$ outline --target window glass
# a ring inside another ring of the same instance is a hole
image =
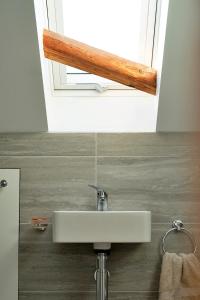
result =
[[[141,0],[62,0],[64,35],[90,45],[110,52],[131,60],[139,62],[142,61],[141,52],[141,41],[142,27],[141,29],[142,11],[143,5]],[[94,75],[87,76],[87,73],[77,69],[67,66],[66,67],[66,73],[76,75],[68,78],[68,83],[73,83],[75,80],[81,82],[103,82],[101,83],[111,82],[110,80],[104,79]]]

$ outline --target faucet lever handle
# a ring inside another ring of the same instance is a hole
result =
[[[103,188],[93,185],[91,185],[89,184],[88,186],[96,190],[97,192],[97,196],[103,198],[107,198],[107,194],[104,190]]]
[[[89,184],[88,187],[90,187],[94,189],[98,192],[100,189],[101,191],[101,188],[97,186]]]

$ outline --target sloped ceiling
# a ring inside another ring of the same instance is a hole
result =
[[[32,0],[0,0],[0,35],[1,39],[0,48],[0,132],[38,132],[47,130],[47,119],[46,114],[41,71],[36,28],[34,9],[34,4]]]
[[[200,131],[200,46],[200,0],[170,0],[167,25],[162,73],[159,100],[157,127],[157,131],[161,132],[170,131]]]

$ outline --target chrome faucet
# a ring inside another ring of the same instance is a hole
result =
[[[107,269],[107,261],[108,255],[110,251],[111,245],[110,243],[102,242],[98,242],[93,245],[95,252],[97,255],[97,269],[95,272],[94,277],[96,281],[96,300],[108,300],[108,290],[109,272]],[[94,185],[87,185],[90,187],[96,190],[97,192],[97,211],[107,211],[108,209],[108,195],[105,191],[105,190],[101,188]]]
[[[94,185],[87,185],[90,187],[96,190],[97,192],[97,211],[104,211],[108,210],[108,194],[104,191],[105,190],[101,188]]]

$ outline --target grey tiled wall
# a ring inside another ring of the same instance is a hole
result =
[[[189,134],[50,134],[0,134],[0,168],[21,168],[20,197],[20,238],[19,261],[19,300],[86,300],[95,299],[95,283],[93,277],[95,266],[95,257],[91,244],[53,244],[51,234],[51,224],[45,233],[38,233],[32,230],[30,223],[31,217],[37,215],[48,216],[51,223],[51,215],[53,210],[93,210],[96,206],[96,199],[94,191],[88,188],[88,184],[98,184],[104,187],[109,195],[109,204],[112,210],[152,210],[152,242],[148,244],[113,245],[109,263],[109,269],[111,274],[109,290],[111,300],[156,300],[158,296],[158,289],[161,259],[160,252],[160,241],[163,234],[170,226],[170,222],[175,218],[180,218],[187,223],[187,228],[193,230],[198,240],[199,206],[200,189],[198,180],[200,171],[198,136]],[[181,236],[172,237],[168,245],[170,251],[190,251],[191,247],[190,243]]]

